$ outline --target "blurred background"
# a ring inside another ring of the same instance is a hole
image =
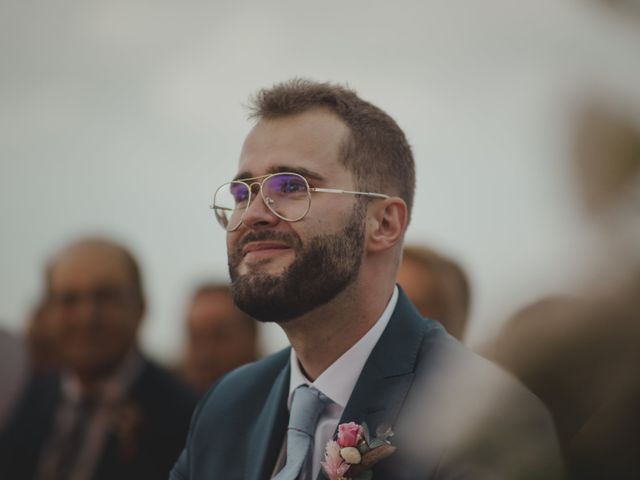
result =
[[[40,296],[43,266],[50,255],[70,240],[86,234],[105,234],[130,246],[142,265],[149,302],[142,340],[145,350],[164,364],[176,361],[184,338],[183,319],[190,291],[204,279],[227,279],[225,237],[208,207],[215,189],[234,175],[242,140],[251,126],[242,105],[255,90],[297,76],[348,84],[399,122],[413,147],[418,169],[416,205],[407,240],[428,244],[456,258],[468,274],[474,293],[466,342],[478,346],[492,336],[512,311],[541,297],[615,279],[638,251],[625,234],[613,245],[580,202],[570,159],[575,115],[585,99],[593,95],[637,118],[640,114],[640,10],[634,1],[545,0],[514,2],[507,0],[374,2],[370,1],[172,2],[161,0],[64,1],[0,0],[0,229],[0,326],[19,334]],[[276,326],[261,326],[262,352],[277,350],[286,341]]]

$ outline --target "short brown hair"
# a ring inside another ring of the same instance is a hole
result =
[[[355,91],[340,85],[296,78],[259,91],[252,99],[249,106],[252,118],[267,119],[280,117],[303,112],[316,107],[328,109],[339,116],[350,129],[350,135],[343,149],[342,163],[352,172],[359,190],[383,193],[399,196],[407,203],[409,218],[412,210],[415,187],[415,165],[411,149],[402,130],[390,116],[379,108],[361,99]]]

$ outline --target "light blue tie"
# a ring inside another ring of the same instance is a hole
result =
[[[309,463],[312,457],[313,441],[318,419],[330,400],[316,389],[303,385],[294,390],[287,433],[287,453],[285,466],[272,480],[294,480],[299,478],[302,472],[309,467]]]

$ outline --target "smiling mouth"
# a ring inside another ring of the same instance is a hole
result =
[[[244,247],[242,251],[243,260],[257,260],[267,258],[288,252],[293,250],[290,246],[278,243],[265,242],[255,243],[251,243]]]

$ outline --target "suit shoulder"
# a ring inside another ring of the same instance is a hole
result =
[[[224,376],[210,388],[198,406],[198,411],[214,409],[219,410],[232,409],[237,406],[238,402],[245,403],[248,398],[266,396],[271,389],[274,380],[288,364],[290,353],[290,346],[280,351],[255,362],[237,368]]]
[[[223,392],[227,394],[237,391],[242,394],[248,390],[258,390],[262,388],[271,388],[273,380],[287,364],[290,354],[290,346],[263,359],[240,367],[232,371],[226,375],[218,382],[213,386],[209,393],[216,393]]]
[[[25,386],[5,423],[0,430],[0,466],[8,478],[30,478],[34,473],[33,469],[45,439],[47,438],[53,423],[55,413],[60,397],[60,376],[56,374],[38,374],[30,377]]]
[[[35,414],[44,412],[49,410],[49,406],[57,404],[60,396],[61,384],[61,378],[59,374],[55,373],[48,373],[44,374],[33,374],[27,381],[18,397],[18,401],[15,403],[12,415],[13,418],[24,416],[30,417]]]
[[[157,413],[161,410],[165,412],[171,412],[173,417],[189,418],[197,402],[197,394],[189,387],[167,370],[150,360],[144,358],[142,370],[138,378],[131,387],[131,396],[138,401],[145,407]]]
[[[435,348],[430,349],[431,355],[428,362],[423,362],[422,379],[437,384],[439,391],[441,386],[444,391],[448,388],[457,391],[475,391],[476,399],[479,392],[500,391],[529,408],[544,417],[548,417],[548,413],[541,400],[532,392],[517,378],[499,365],[473,351],[448,334],[442,328],[441,332],[431,331],[426,336],[426,342],[432,342]]]
[[[143,361],[143,367],[137,382],[138,388],[145,389],[163,390],[169,392],[177,392],[179,395],[193,398],[195,394],[192,389],[170,371],[151,360],[145,358]]]

